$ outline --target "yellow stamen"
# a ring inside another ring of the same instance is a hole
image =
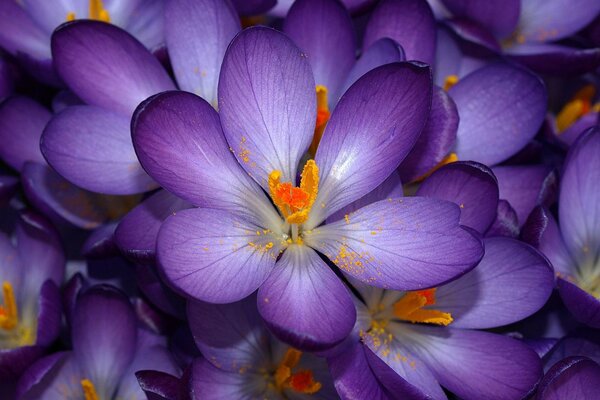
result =
[[[316,85],[317,105],[317,116],[313,139],[311,144],[309,148],[309,153],[314,157],[323,134],[325,128],[330,117],[330,113],[328,103],[328,91],[326,87],[322,85]]]
[[[422,181],[428,177],[436,171],[442,167],[448,164],[458,161],[458,158],[456,153],[452,152],[443,159],[435,166],[430,170],[424,174],[420,176],[413,181],[418,182]]]
[[[66,17],[66,20],[67,22],[74,21],[76,17],[74,12],[69,12]]]
[[[276,205],[287,222],[291,224],[300,224],[304,222],[308,219],[309,213],[317,197],[319,181],[319,169],[313,159],[307,161],[302,172],[301,177],[300,187],[294,187],[291,182],[280,182],[281,176],[281,172],[277,170],[273,171],[269,176],[269,189],[270,195]]]
[[[85,400],[99,400],[99,397],[92,382],[88,379],[84,379],[80,381],[80,382],[83,389],[84,395]]]
[[[562,133],[583,116],[592,111],[596,112],[596,110],[600,105],[598,104],[592,106],[591,103],[596,91],[593,85],[589,84],[580,89],[565,105],[556,116],[556,124],[558,133]]]
[[[399,301],[394,304],[394,315],[399,319],[416,323],[426,323],[446,326],[450,324],[453,320],[450,313],[445,313],[437,310],[425,309],[422,307],[435,304],[435,293],[436,289],[430,289],[426,290],[409,292],[404,295]]]
[[[443,90],[447,92],[449,90],[457,83],[458,83],[459,79],[457,75],[450,75],[446,77],[443,86]]]
[[[12,285],[8,281],[4,281],[2,287],[4,301],[4,305],[0,306],[0,327],[6,330],[11,330],[18,325],[18,313],[17,306]]]
[[[89,0],[89,13],[88,18],[92,20],[102,21],[103,22],[110,23],[111,19],[108,11],[104,7],[102,0]],[[76,14],[73,12],[69,12],[66,17],[66,21],[72,21],[76,19]]]
[[[296,349],[288,348],[281,362],[277,368],[274,375],[275,381],[275,385],[278,390],[289,389],[299,393],[309,394],[313,394],[319,391],[322,386],[320,382],[314,380],[312,371],[308,370],[301,370],[292,374],[292,371],[299,363],[302,353]]]

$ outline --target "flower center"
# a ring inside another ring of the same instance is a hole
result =
[[[3,298],[3,305],[0,305],[0,327],[5,330],[13,330],[18,324],[18,313],[17,306],[12,285],[8,281],[4,281],[2,286]]]
[[[314,160],[310,159],[305,165],[301,175],[300,187],[293,186],[291,182],[280,182],[281,175],[281,171],[275,169],[269,176],[269,188],[270,196],[282,215],[289,224],[302,224],[308,219],[309,213],[317,197],[319,181],[319,170]]]
[[[322,387],[321,383],[314,380],[312,371],[308,370],[300,370],[292,373],[293,370],[298,364],[302,355],[300,351],[292,348],[288,348],[281,362],[277,368],[274,375],[276,388],[281,391],[284,389],[290,389],[296,392],[306,394],[313,394],[319,391]]]
[[[84,399],[87,400],[99,400],[99,397],[96,391],[94,384],[88,379],[84,379],[80,381],[84,394]]]
[[[446,313],[436,310],[423,308],[435,304],[435,296],[436,288],[411,292],[407,292],[404,296],[393,305],[393,310],[394,316],[402,320],[414,323],[426,323],[446,326],[450,324],[453,320],[450,313]]]
[[[328,104],[328,91],[326,86],[320,85],[316,85],[317,105],[317,115],[315,128],[312,142],[309,148],[309,153],[314,157],[323,134],[325,128],[330,118],[330,112]]]
[[[559,134],[563,132],[570,127],[582,117],[592,111],[596,112],[600,112],[600,102],[592,105],[592,101],[596,91],[593,85],[589,84],[580,89],[564,107],[559,112],[556,117],[556,125]]]
[[[89,0],[89,12],[88,19],[100,21],[110,23],[110,16],[108,11],[104,7],[102,0]],[[66,21],[72,21],[76,19],[75,12],[69,12],[66,17]]]

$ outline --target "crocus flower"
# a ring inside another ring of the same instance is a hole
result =
[[[48,346],[58,337],[61,320],[61,305],[58,287],[62,282],[65,265],[65,258],[57,232],[46,220],[30,212],[21,213],[16,229],[16,248],[5,234],[0,234],[0,282],[1,286],[0,305],[0,381],[5,382],[16,379],[31,363],[44,354]]]
[[[12,67],[6,59],[5,55],[0,51],[0,101],[7,97],[12,93],[14,84],[14,77],[12,71]]]
[[[376,3],[376,0],[339,0],[352,14],[364,12],[369,9],[372,5]],[[276,5],[269,10],[268,14],[273,16],[282,18],[287,16],[291,7],[296,3],[296,0],[278,0]]]
[[[79,19],[90,19],[112,23],[130,32],[148,48],[154,50],[163,43],[163,26],[161,17],[163,6],[163,0],[72,0],[56,2],[52,1],[27,0],[18,2],[11,0],[1,0],[0,5],[0,46],[17,58],[35,77],[46,83],[60,84],[60,80],[52,66],[52,56],[50,46],[50,37],[55,28],[64,22]]]
[[[536,245],[548,258],[557,272],[557,287],[566,306],[577,320],[596,328],[600,327],[600,239],[599,235],[600,191],[597,184],[600,167],[600,128],[594,127],[583,133],[570,149],[565,162],[560,184],[559,203],[559,225],[549,212],[541,207],[536,209],[527,223],[532,225],[528,236],[530,242]]]
[[[130,399],[146,399],[145,395],[137,383],[135,372],[139,370],[154,369],[177,375],[178,370],[165,346],[163,339],[136,326],[136,319],[132,306],[124,295],[112,287],[104,285],[92,287],[79,296],[74,310],[71,331],[73,350],[54,354],[38,361],[24,374],[19,383],[18,394],[43,399],[71,398],[88,400],[125,398]]]
[[[219,115],[205,101],[191,94],[172,92],[153,97],[138,108],[132,127],[134,145],[143,167],[166,189],[199,207],[177,213],[166,220],[158,235],[157,253],[164,277],[176,289],[195,299],[223,304],[246,297],[258,288],[259,311],[276,334],[300,349],[332,347],[348,334],[354,323],[354,309],[347,289],[317,254],[317,250],[331,259],[341,270],[373,285],[401,288],[422,288],[446,281],[470,269],[482,255],[479,240],[458,226],[458,207],[438,200],[418,199],[381,201],[357,212],[355,218],[321,226],[326,217],[371,191],[389,176],[414,143],[427,117],[431,86],[429,69],[417,63],[389,64],[367,73],[346,92],[333,112],[314,160],[309,160],[303,168],[299,186],[295,186],[298,165],[312,140],[316,110],[313,79],[308,62],[286,36],[268,28],[247,28],[228,47],[219,79]]]
[[[261,398],[276,399],[336,399],[337,397],[325,360],[309,353],[302,352],[281,342],[271,335],[259,315],[256,306],[256,295],[232,304],[217,305],[194,301],[188,303],[187,314],[194,340],[204,357],[194,361],[191,367],[189,388],[194,397],[208,400],[228,398],[246,400]]]

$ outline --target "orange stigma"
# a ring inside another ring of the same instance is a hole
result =
[[[0,305],[0,328],[3,328],[5,330],[11,330],[15,328],[18,324],[18,313],[17,306],[12,285],[8,281],[4,281],[2,285],[3,299],[3,305]]]
[[[447,92],[448,91],[455,85],[458,83],[459,79],[457,75],[449,75],[445,78],[443,86],[443,90]]]
[[[570,101],[566,103],[556,116],[556,126],[559,134],[565,131],[582,117],[592,111],[596,112],[600,112],[600,102],[593,105],[591,104],[596,92],[594,85],[588,84],[575,93]]]
[[[276,205],[287,222],[291,224],[300,224],[306,221],[313,204],[317,197],[319,181],[319,169],[313,159],[307,161],[302,172],[301,177],[300,187],[293,186],[291,182],[280,182],[281,172],[277,170],[273,171],[269,176],[269,189],[270,195]]]
[[[445,313],[437,310],[425,309],[423,307],[435,304],[435,296],[436,288],[411,292],[407,292],[401,299],[394,304],[393,308],[393,312],[396,317],[402,320],[414,323],[424,323],[441,325],[446,326],[450,324],[453,320],[450,313]]]
[[[436,171],[442,167],[448,164],[458,161],[458,157],[456,153],[453,152],[449,154],[436,165],[427,172],[424,174],[415,179],[414,182],[419,182],[424,180]]]
[[[110,23],[111,19],[108,11],[104,7],[102,0],[89,0],[89,13],[88,18],[92,20],[102,21],[103,22]],[[66,21],[72,21],[76,19],[76,14],[73,12],[69,12],[66,17]]]
[[[323,134],[325,128],[328,121],[330,117],[330,113],[328,103],[328,91],[326,87],[322,85],[316,85],[317,105],[317,115],[316,122],[313,139],[311,144],[309,148],[309,153],[314,157]]]
[[[99,397],[96,391],[94,384],[88,379],[84,379],[80,381],[84,394],[84,399],[87,400],[99,400]]]
[[[280,391],[284,389],[290,389],[298,393],[309,394],[313,394],[319,391],[322,387],[321,383],[314,380],[312,371],[308,370],[301,370],[294,373],[292,371],[298,364],[302,355],[300,351],[292,348],[288,348],[281,362],[277,368],[274,375],[276,388]]]

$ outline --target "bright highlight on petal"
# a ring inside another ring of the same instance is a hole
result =
[[[17,326],[18,322],[18,313],[17,306],[12,285],[8,282],[4,281],[2,286],[3,296],[3,305],[0,305],[0,327],[6,330],[12,330]]]
[[[300,351],[292,348],[288,348],[281,362],[277,368],[274,375],[276,388],[280,391],[287,388],[299,393],[309,394],[313,394],[319,391],[322,387],[321,383],[314,380],[312,371],[308,370],[301,370],[294,373],[292,371],[298,364],[302,355]]]
[[[302,172],[301,177],[300,187],[293,186],[291,182],[280,182],[281,175],[281,171],[275,170],[269,176],[269,187],[270,195],[276,205],[287,222],[291,224],[301,224],[307,220],[311,209],[318,194],[319,176],[319,169],[313,159],[307,161]]]
[[[457,75],[450,75],[446,77],[443,86],[443,90],[447,92],[448,91],[455,85],[458,83],[459,79]]]
[[[104,7],[102,0],[89,0],[89,10],[88,19],[100,21],[108,23],[111,21],[109,13]],[[73,12],[69,12],[66,17],[66,21],[72,21],[76,19],[76,14]]]
[[[393,305],[394,315],[399,319],[416,323],[426,323],[446,326],[450,324],[453,320],[450,313],[445,313],[437,310],[425,309],[422,307],[435,304],[435,288],[425,290],[412,292],[408,292],[398,301]]]
[[[314,157],[323,134],[325,128],[330,118],[330,112],[328,104],[328,91],[326,86],[320,85],[316,85],[317,105],[317,116],[313,139],[311,144],[309,148],[309,153]]]
[[[561,109],[556,118],[556,123],[559,134],[567,129],[579,119],[585,115],[592,111],[596,112],[600,112],[600,102],[592,105],[592,101],[596,91],[594,86],[590,84],[585,86],[579,90],[565,106]]]
[[[99,397],[92,382],[88,379],[84,379],[80,382],[83,389],[84,395],[85,400],[99,400]]]

